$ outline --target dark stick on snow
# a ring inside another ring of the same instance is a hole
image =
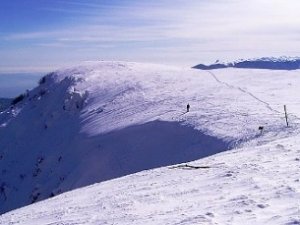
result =
[[[183,165],[178,165],[170,167],[168,168],[170,169],[174,169],[178,168],[185,169],[207,169],[211,167],[209,166],[196,166],[185,164],[181,164]]]
[[[285,116],[287,128],[289,126],[288,122],[287,111],[286,105],[284,105]]]

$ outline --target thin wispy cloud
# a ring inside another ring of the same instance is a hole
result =
[[[131,1],[72,1],[62,0],[50,5],[39,4],[34,10],[47,14],[59,16],[63,22],[44,27],[32,28],[25,31],[2,32],[0,39],[6,43],[0,54],[1,61],[0,66],[5,66],[7,53],[14,55],[15,45],[24,52],[28,53],[32,59],[31,66],[38,64],[45,64],[47,60],[53,65],[68,61],[75,63],[87,59],[107,59],[158,62],[192,66],[200,62],[211,62],[217,59],[233,59],[241,57],[255,57],[272,55],[277,56],[287,54],[295,55],[300,53],[299,38],[300,40],[298,10],[300,6],[300,2],[296,0],[253,0],[249,2],[241,0],[209,0],[195,1],[191,0]],[[13,58],[22,60],[22,56],[16,52]],[[48,57],[40,57],[41,52],[47,53]],[[45,62],[37,62],[36,58],[43,58]],[[69,52],[62,52],[62,49],[68,49]],[[81,51],[80,55],[74,54]]]

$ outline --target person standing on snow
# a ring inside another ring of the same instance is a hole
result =
[[[188,102],[187,107],[187,112],[189,112],[190,106]]]

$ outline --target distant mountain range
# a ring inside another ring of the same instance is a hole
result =
[[[241,68],[256,69],[260,69],[281,70],[295,70],[300,69],[300,58],[283,57],[276,58],[272,57],[263,57],[263,58],[240,60],[232,62],[227,63],[223,62],[219,62],[218,60],[213,64],[209,65],[199,64],[193,67],[193,68],[205,70],[219,69],[226,68]]]

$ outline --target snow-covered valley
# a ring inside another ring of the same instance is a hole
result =
[[[36,204],[0,215],[0,224],[190,224],[300,224],[299,139],[300,98],[298,92],[300,81],[299,70],[283,71],[240,69],[228,69],[206,71],[147,64],[116,62],[90,62],[76,67],[60,70],[50,74],[41,80],[39,87],[25,94],[24,99],[0,114],[0,209],[1,213],[30,204]],[[283,105],[287,105],[289,128],[286,127]],[[191,105],[190,112],[186,112],[187,102]],[[50,197],[52,199],[34,203]]]

